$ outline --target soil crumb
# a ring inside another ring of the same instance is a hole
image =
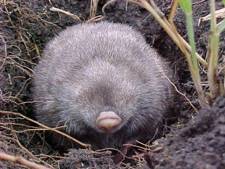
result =
[[[113,162],[111,157],[110,156],[110,152],[107,153],[102,156],[99,156],[99,155],[92,152],[87,149],[71,149],[66,158],[60,161],[60,169],[87,168],[109,168],[115,169],[119,166],[116,166]]]
[[[66,155],[65,159],[61,160],[59,163],[60,169],[69,169],[84,168],[103,169],[127,169],[132,168],[132,165],[129,163],[123,163],[115,164],[113,160],[113,156],[111,153],[111,151],[102,151],[96,152],[86,149],[71,149],[69,153]],[[143,161],[140,164],[135,166],[136,169],[147,169],[149,168],[147,164],[147,162]]]

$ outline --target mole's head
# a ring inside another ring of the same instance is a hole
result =
[[[76,134],[82,134],[83,129],[88,128],[94,129],[96,132],[108,134],[116,132],[126,124],[129,119],[134,113],[134,107],[136,99],[135,92],[138,87],[133,78],[134,75],[129,74],[129,72],[121,69],[125,68],[116,67],[106,62],[98,61],[97,63],[88,66],[79,73],[79,78],[78,76],[74,82],[71,78],[72,83],[65,88],[64,93],[61,97],[61,104],[65,106],[66,110],[62,116],[63,120],[66,122],[69,131]]]
[[[151,101],[149,95],[152,95],[151,91],[147,91],[150,87],[148,83],[144,83],[138,74],[129,70],[126,66],[115,65],[102,61],[98,61],[95,63],[88,66],[79,73],[75,78],[71,78],[71,82],[64,87],[63,93],[60,94],[60,99],[59,106],[64,111],[60,113],[61,120],[65,122],[67,128],[67,132],[75,136],[82,137],[82,136],[95,137],[98,139],[104,139],[105,136],[121,134],[117,137],[125,137],[142,134],[138,132],[144,129],[146,132],[146,125],[154,126],[154,122],[153,119],[157,121],[157,117],[150,113],[150,109],[155,106],[150,103]],[[120,138],[113,138],[114,141]]]

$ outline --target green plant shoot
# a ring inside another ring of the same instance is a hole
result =
[[[187,61],[189,62],[190,71],[192,72],[192,78],[195,84],[197,90],[201,98],[201,100],[204,100],[203,91],[201,85],[201,80],[199,72],[199,67],[196,52],[196,47],[194,35],[193,19],[192,12],[192,1],[190,0],[180,0],[179,3],[179,4],[183,11],[185,15],[186,19],[186,26],[188,34],[189,43],[191,47],[191,60]]]
[[[190,0],[180,0],[179,2],[181,7],[185,14],[186,18],[186,25],[188,34],[189,42],[191,46],[192,50],[192,63],[194,67],[195,71],[198,71],[198,65],[196,53],[196,48],[194,36],[193,20],[192,13],[192,1]]]

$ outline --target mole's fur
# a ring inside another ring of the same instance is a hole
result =
[[[88,23],[72,26],[63,31],[47,44],[40,62],[35,69],[34,74],[34,87],[33,87],[36,112],[35,116],[37,120],[49,126],[54,127],[62,125],[66,126],[65,131],[74,137],[90,144],[97,148],[112,147],[121,147],[122,144],[135,140],[145,141],[154,137],[159,128],[162,126],[162,122],[172,104],[175,95],[174,89],[168,79],[172,79],[172,73],[166,62],[160,57],[158,53],[147,44],[141,34],[136,31],[127,25],[104,22],[98,23]]]

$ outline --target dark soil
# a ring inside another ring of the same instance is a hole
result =
[[[21,155],[30,160],[43,164],[43,160],[48,162],[52,167],[69,168],[132,168],[158,168],[169,169],[173,168],[192,169],[200,169],[204,168],[213,169],[220,169],[225,168],[225,102],[224,98],[220,98],[213,104],[211,108],[203,108],[197,115],[193,109],[185,98],[181,97],[178,104],[180,115],[177,123],[171,126],[167,126],[172,129],[165,137],[155,141],[155,143],[159,143],[156,148],[149,149],[147,145],[141,150],[135,147],[133,151],[140,154],[135,158],[131,157],[126,159],[124,163],[114,164],[110,154],[108,152],[94,153],[90,150],[72,150],[64,157],[50,147],[45,141],[43,132],[32,131],[19,134],[15,132],[31,128],[35,128],[33,124],[22,118],[11,116],[0,116],[0,151],[15,155]],[[75,0],[71,1],[67,0],[53,0],[49,1],[41,0],[10,0],[0,5],[0,106],[0,110],[20,112],[28,116],[32,116],[33,111],[32,104],[31,90],[32,70],[39,61],[44,45],[53,37],[67,26],[81,22],[61,13],[53,12],[48,9],[53,6],[70,12],[80,17],[82,21],[90,19],[89,15],[90,7],[90,0]],[[147,11],[133,4],[127,3],[123,0],[118,0],[104,8],[104,20],[123,23],[130,25],[140,31],[145,37],[150,46],[154,46],[163,57],[167,58],[178,79],[178,89],[187,96],[194,105],[199,108],[197,96],[184,58],[180,51],[154,19]],[[209,30],[209,22],[205,22],[198,25],[199,19],[209,13],[208,1],[201,1],[195,0],[193,7],[194,20],[197,49],[200,55],[206,56]],[[174,22],[182,36],[187,39],[184,16],[181,10],[178,9]],[[169,8],[172,0],[166,0],[160,1],[154,0],[165,15],[169,14]],[[25,168],[25,167],[7,162],[0,161],[0,168]],[[225,54],[225,35],[223,32],[221,39],[220,62]],[[98,6],[97,15],[103,15],[102,8],[106,1],[102,0]],[[30,152],[35,156],[33,157],[24,149],[18,144],[18,140]],[[206,81],[206,74],[203,67],[201,73],[204,81]],[[218,0],[217,5],[218,9],[222,8],[222,4]],[[15,125],[15,123],[27,125],[21,128]],[[42,155],[48,153],[48,157]],[[40,158],[39,162],[36,158]]]
[[[171,138],[167,137],[166,139],[159,140],[163,147],[163,151],[159,153],[151,154],[149,156],[149,163],[156,169],[169,169],[173,168],[180,169],[201,169],[205,168],[210,169],[221,169],[225,168],[225,149],[224,151],[225,143],[225,98],[218,98],[213,105],[212,108],[206,108],[202,109],[194,120],[189,122],[186,127],[181,130],[182,131],[177,131],[177,135]]]

